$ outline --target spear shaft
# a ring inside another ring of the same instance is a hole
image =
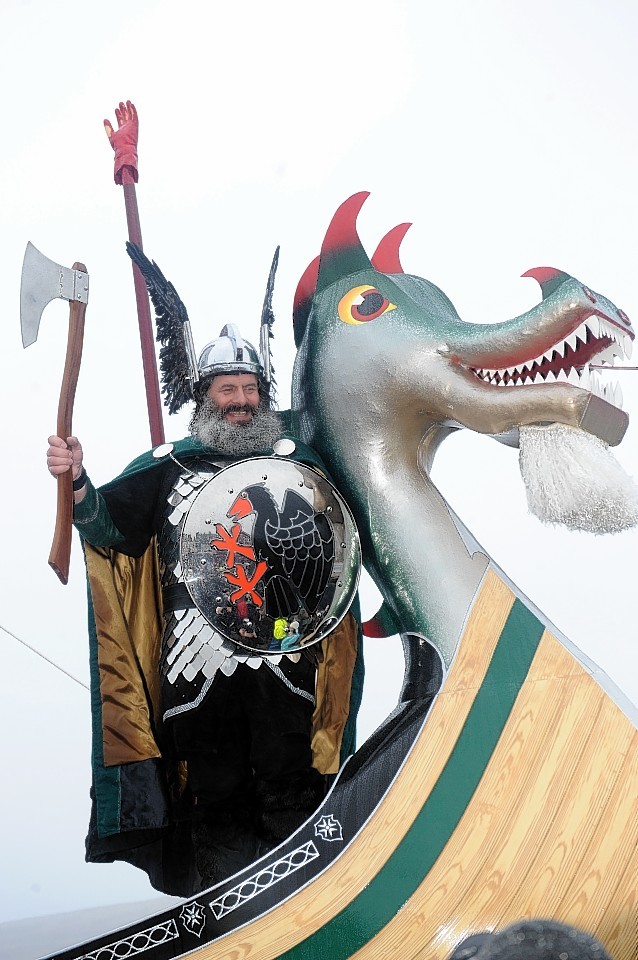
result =
[[[165,442],[164,432],[159,384],[155,353],[153,329],[146,283],[137,265],[132,263],[133,276],[138,318],[143,367],[151,441],[153,448]],[[123,188],[129,240],[143,249],[135,185],[135,182],[123,183]]]
[[[140,222],[135,185],[138,179],[137,160],[138,118],[136,108],[130,101],[121,102],[115,112],[118,126],[116,131],[108,119],[104,121],[105,130],[115,154],[114,180],[123,188],[129,240],[143,250]],[[151,443],[154,448],[164,442],[164,432],[159,382],[156,362],[153,329],[148,296],[145,281],[137,265],[133,263],[132,267],[136,300]]]

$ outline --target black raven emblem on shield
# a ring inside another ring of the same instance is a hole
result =
[[[320,605],[331,576],[335,554],[333,529],[326,515],[318,511],[294,490],[286,489],[281,510],[266,487],[256,483],[245,488],[235,500],[228,511],[228,516],[240,520],[254,512],[253,545],[256,558],[267,563],[269,574],[265,587],[265,601],[268,615],[272,617],[288,617],[304,608],[310,616],[315,613]]]

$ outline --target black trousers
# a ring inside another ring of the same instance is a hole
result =
[[[312,700],[290,690],[284,681],[263,663],[255,670],[242,663],[230,677],[218,673],[210,690],[199,708],[174,718],[167,726],[175,758],[187,761],[189,788],[198,806],[252,805],[255,794],[284,792],[295,783],[305,781],[312,767],[311,726],[314,707],[315,665],[303,656],[296,664],[284,656],[278,666],[290,685],[305,692]]]

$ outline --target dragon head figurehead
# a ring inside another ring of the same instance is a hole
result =
[[[402,272],[398,248],[409,224],[401,224],[385,236],[370,259],[357,236],[356,218],[368,194],[359,192],[341,205],[328,228],[319,257],[311,263],[298,285],[293,314],[297,354],[293,379],[292,413],[300,436],[320,452],[351,504],[361,531],[368,567],[394,613],[396,627],[431,637],[438,635],[446,600],[424,613],[425,594],[415,598],[415,579],[431,580],[426,590],[441,594],[441,570],[454,569],[465,582],[465,593],[473,588],[476,571],[463,573],[468,550],[445,553],[453,539],[444,532],[447,505],[428,478],[437,445],[452,431],[463,427],[516,444],[522,427],[557,423],[581,430],[612,446],[620,442],[629,424],[618,387],[604,386],[591,365],[601,366],[629,356],[635,335],[626,313],[569,274],[548,267],[527,272],[541,285],[542,301],[519,317],[488,325],[463,322],[448,297],[430,281]],[[447,610],[457,600],[451,587]],[[426,545],[436,539],[429,559]],[[422,574],[429,563],[435,572]]]
[[[325,399],[325,373],[328,368],[341,374],[349,396],[361,391],[388,423],[410,419],[421,436],[432,423],[455,425],[498,436],[528,424],[557,422],[582,428],[614,446],[623,438],[628,422],[618,386],[604,385],[589,365],[609,363],[629,356],[635,334],[626,313],[573,277],[554,268],[537,268],[524,274],[539,281],[543,301],[515,319],[488,325],[463,322],[448,297],[430,281],[402,272],[398,246],[409,225],[404,223],[385,236],[369,260],[356,233],[356,216],[368,194],[360,192],[345,202],[337,211],[326,234],[320,258],[312,262],[298,286],[294,310],[295,338],[299,352],[295,389],[299,415],[306,415],[310,405]],[[307,356],[322,357],[316,367],[307,364]],[[414,408],[408,417],[406,403]]]

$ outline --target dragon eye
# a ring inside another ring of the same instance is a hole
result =
[[[344,322],[353,325],[366,323],[379,317],[391,310],[396,309],[396,305],[391,303],[377,288],[369,285],[362,285],[351,289],[340,301],[338,307],[339,318]]]

